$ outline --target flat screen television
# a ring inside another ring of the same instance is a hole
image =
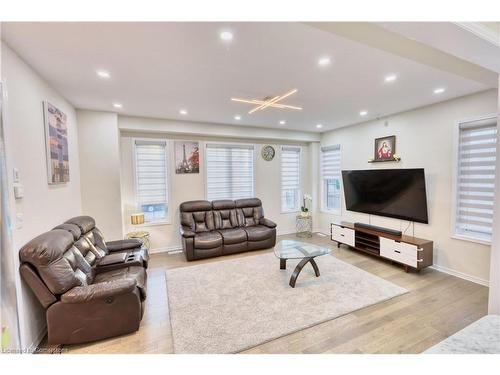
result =
[[[342,172],[345,200],[347,210],[358,212],[383,216],[422,223],[428,223],[428,218],[424,169],[379,169],[377,170],[343,170]]]

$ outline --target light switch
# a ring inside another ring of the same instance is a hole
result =
[[[13,183],[19,183],[20,181],[20,176],[18,168],[13,168]]]

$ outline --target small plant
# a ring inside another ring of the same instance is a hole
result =
[[[310,211],[309,210],[307,202],[312,202],[312,196],[308,194],[304,194],[303,197],[303,204],[301,207],[301,212],[305,214],[306,214]]]

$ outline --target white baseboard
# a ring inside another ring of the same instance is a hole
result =
[[[150,254],[169,253],[168,252],[182,251],[182,246],[178,245],[172,245],[174,246],[169,246],[151,249],[149,251]]]
[[[481,285],[489,287],[489,281],[481,278],[463,273],[446,267],[434,264],[435,265],[430,266],[430,268],[434,269],[441,272],[449,274],[453,276],[473,282]]]
[[[45,325],[38,333],[33,341],[29,347],[27,348],[27,352],[32,354],[40,345],[40,344],[44,338],[47,333],[47,328]]]

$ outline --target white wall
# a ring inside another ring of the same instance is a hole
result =
[[[494,216],[494,228],[493,239],[491,251],[490,270],[489,310],[489,314],[500,314],[500,199],[496,198],[496,202]],[[500,197],[500,157],[497,157],[496,170],[497,171],[496,178],[496,189],[495,193],[497,197]],[[500,89],[499,89],[498,96],[498,105],[497,110],[500,116]],[[500,134],[500,117],[497,120],[497,133]],[[500,142],[497,142],[497,155],[500,155]],[[500,88],[500,75],[499,77],[499,88]]]
[[[428,201],[429,225],[415,223],[415,236],[434,241],[434,264],[446,271],[458,273],[479,282],[486,283],[489,277],[490,246],[451,238],[452,190],[453,150],[453,133],[458,121],[479,116],[497,113],[497,90],[491,90],[485,92],[398,114],[376,121],[372,121],[324,133],[321,141],[322,145],[341,144],[342,150],[342,169],[413,168],[425,168]],[[396,134],[396,152],[403,160],[399,163],[383,163],[369,164],[367,160],[373,157],[374,138]],[[372,215],[372,224],[397,229],[404,229],[407,222]],[[332,214],[319,213],[321,231],[329,234],[329,222],[340,219]],[[368,215],[346,212],[343,202],[342,220],[368,222]]]
[[[6,44],[1,44],[2,76],[7,94],[5,126],[5,134],[8,178],[14,227],[13,232],[13,251],[15,251],[16,269],[19,267],[18,252],[23,245],[37,235],[52,228],[73,216],[81,214],[80,181],[80,172],[78,154],[78,139],[76,115],[73,106],[53,89],[33,70],[16,55]],[[45,99],[67,114],[69,148],[70,180],[67,184],[49,185],[47,179],[43,110],[42,103]],[[18,292],[22,347],[28,347],[38,342],[45,330],[45,315],[39,303],[26,285],[20,279],[16,271]],[[14,201],[12,183],[12,172],[14,167],[19,169],[21,180],[24,186],[24,198]],[[24,222],[22,228],[15,228],[15,214],[23,214]]]
[[[295,231],[295,217],[297,213],[281,213],[280,176],[280,145],[298,144],[302,146],[301,169],[302,193],[312,193],[312,177],[310,165],[310,147],[308,142],[297,142],[289,139],[299,140],[303,139],[307,140],[320,138],[315,134],[274,130],[266,134],[275,138],[282,138],[281,142],[273,140],[256,139],[256,134],[241,130],[242,127],[228,126],[220,126],[226,128],[225,134],[233,135],[229,138],[200,135],[195,132],[207,132],[221,134],[216,131],[211,132],[220,125],[208,124],[200,128],[197,124],[183,123],[181,135],[177,134],[178,128],[170,125],[174,122],[157,120],[123,117],[119,116],[119,126],[122,130],[121,145],[121,184],[124,226],[127,231],[137,229],[130,225],[130,213],[136,212],[135,187],[135,180],[133,174],[133,146],[134,138],[155,137],[169,140],[169,178],[171,217],[171,224],[143,226],[151,233],[151,244],[153,250],[161,250],[179,248],[181,244],[179,232],[179,214],[178,207],[183,201],[201,199],[205,199],[204,142],[213,141],[251,143],[256,145],[255,190],[255,195],[262,200],[266,216],[278,223],[278,233],[287,233]],[[200,174],[176,175],[174,169],[174,156],[173,143],[174,139],[185,140],[200,140]],[[277,152],[276,156],[271,162],[264,161],[260,155],[261,146],[271,144]],[[153,131],[161,128],[162,134]],[[134,127],[129,126],[133,121]]]
[[[79,141],[79,147],[81,178],[82,212],[94,218],[98,227],[102,230],[107,240],[119,239],[123,237],[121,211],[119,133],[116,113],[102,112],[83,110],[78,110],[77,114]]]

